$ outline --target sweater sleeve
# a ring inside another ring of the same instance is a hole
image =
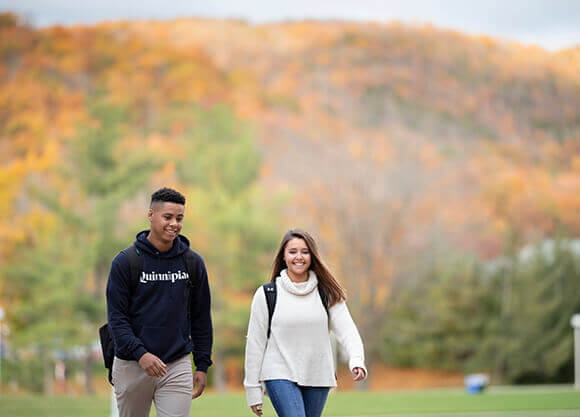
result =
[[[268,311],[263,286],[256,291],[252,302],[246,343],[245,358],[245,373],[244,386],[246,390],[247,404],[250,406],[263,403],[260,380],[259,380],[267,342]]]
[[[337,341],[344,349],[348,357],[349,363],[349,369],[352,370],[356,367],[362,368],[365,372],[365,379],[368,374],[364,361],[364,349],[362,340],[355,324],[344,301],[337,303],[329,309],[329,327],[336,337]]]
[[[115,352],[122,358],[132,358],[137,361],[147,352],[141,340],[135,336],[129,320],[129,311],[131,292],[131,279],[129,269],[129,264],[125,254],[121,253],[113,260],[107,284],[106,292],[108,323],[111,332],[115,347]]]
[[[207,272],[203,260],[199,258],[197,287],[192,294],[190,318],[191,322],[191,337],[194,345],[193,352],[193,358],[197,371],[207,372],[210,365],[212,365],[211,354],[213,342],[213,331],[211,315],[211,300],[209,284]]]

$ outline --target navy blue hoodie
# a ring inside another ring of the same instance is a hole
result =
[[[190,292],[188,284],[188,274],[183,255],[189,248],[189,240],[180,234],[174,241],[172,248],[166,252],[160,252],[147,238],[149,231],[142,231],[138,235],[134,245],[141,251],[143,258],[143,272],[136,286],[131,284],[129,263],[124,253],[119,253],[113,260],[108,280],[106,294],[109,326],[115,344],[115,355],[121,359],[138,361],[145,352],[151,352],[167,364],[193,351],[195,369],[206,372],[211,363],[212,336],[213,334],[210,310],[210,293],[207,274],[203,260],[198,254],[194,252],[196,260],[195,277],[195,289]],[[189,319],[187,309],[189,301],[191,309]]]

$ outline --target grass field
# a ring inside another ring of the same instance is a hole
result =
[[[409,417],[500,417],[580,417],[580,391],[575,391],[570,387],[556,387],[516,388],[503,387],[493,388],[482,394],[470,395],[461,390],[455,389],[380,393],[372,392],[337,392],[330,395],[324,415],[328,417],[370,416]],[[110,412],[110,398],[105,396],[89,397],[0,396],[0,417],[107,417]],[[245,398],[242,393],[226,394],[207,393],[193,402],[191,415],[198,417],[249,417],[253,416],[245,404]],[[274,413],[268,399],[264,407],[264,417],[275,417]]]

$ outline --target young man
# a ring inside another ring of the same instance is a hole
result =
[[[189,248],[189,241],[180,234],[184,216],[185,197],[177,191],[167,188],[163,188],[152,194],[148,215],[151,230],[139,232],[133,246],[118,254],[112,264],[106,292],[109,327],[114,341],[115,353],[112,375],[120,417],[148,417],[153,400],[159,417],[190,416],[191,398],[198,398],[205,389],[207,370],[211,364],[212,328],[210,309],[210,294],[206,270],[202,258]],[[126,252],[131,250],[137,253],[143,265],[138,282],[132,282],[129,260]],[[196,369],[193,375],[190,356],[192,351]],[[185,256],[191,257],[189,272]]]

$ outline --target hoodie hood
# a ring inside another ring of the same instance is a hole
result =
[[[148,229],[140,232],[136,235],[136,239],[134,243],[137,248],[149,254],[163,258],[172,258],[183,255],[190,247],[190,242],[186,237],[180,234],[174,239],[172,248],[166,252],[160,252],[147,238],[150,231]]]

